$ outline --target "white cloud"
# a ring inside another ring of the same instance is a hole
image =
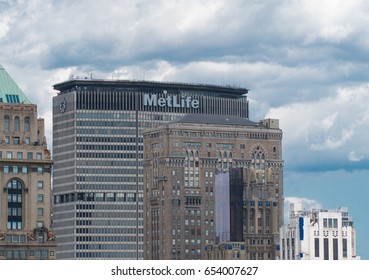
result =
[[[361,155],[356,155],[358,154],[354,151],[350,151],[348,157],[349,161],[356,162],[362,161],[361,160],[365,157]]]
[[[323,209],[323,208],[322,204],[317,201],[316,200],[303,197],[285,197],[284,200],[284,223],[287,224],[289,220],[289,217],[291,208],[290,208],[292,203],[296,206],[295,207],[299,205],[300,206],[302,211],[309,211],[313,209]]]
[[[330,162],[334,165],[341,161],[343,165],[345,161],[350,162],[357,162],[364,159],[369,159],[369,149],[366,144],[369,138],[369,128],[367,104],[369,97],[369,87],[367,83],[360,86],[348,87],[338,89],[335,95],[328,98],[324,97],[318,100],[311,102],[298,102],[285,105],[278,108],[271,108],[265,116],[280,119],[280,125],[284,133],[284,149],[287,163],[291,161],[293,165],[305,164],[318,166],[322,163]],[[319,162],[319,159],[324,160],[324,162]],[[355,152],[351,151],[355,146]]]

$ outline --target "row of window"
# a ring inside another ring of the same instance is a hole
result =
[[[15,116],[13,120],[13,127],[14,131],[20,131],[20,122],[21,124],[20,118],[19,116]],[[5,115],[4,117],[4,121],[3,126],[4,131],[9,131],[10,129],[10,119],[9,115]],[[30,130],[30,119],[29,117],[25,117],[24,120],[24,131],[29,132]]]
[[[24,174],[28,174],[29,170],[28,166],[16,166],[18,165],[11,166],[5,165],[3,168],[4,175],[5,174],[11,173],[16,174],[20,174],[20,173]],[[37,173],[39,174],[43,174],[44,170],[42,166],[38,166],[37,169]]]
[[[65,203],[75,201],[94,201],[117,202],[135,202],[137,201],[137,197],[136,193],[115,193],[93,192],[83,193],[85,192],[81,193],[73,193],[61,195],[56,195],[54,198],[54,203],[56,204],[61,203]],[[138,201],[142,202],[143,201],[142,194],[138,194]]]
[[[18,152],[14,153],[11,151],[7,151],[6,154],[6,158],[9,159],[22,159],[33,160],[34,158],[34,153],[32,152],[27,152],[27,158],[24,157],[24,153],[22,152]],[[36,155],[35,159],[40,160],[42,160],[43,159],[42,154],[41,152],[37,152]],[[1,150],[0,153],[0,158],[4,157],[3,156]]]
[[[51,258],[52,257],[56,254],[53,250],[47,251],[49,250],[32,250],[28,251],[24,250],[0,250],[0,257],[5,257],[8,259],[16,259],[14,260],[22,259],[26,259],[29,257],[39,259],[48,259],[50,255]]]

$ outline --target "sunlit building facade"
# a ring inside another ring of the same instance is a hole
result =
[[[251,259],[272,260],[279,257],[279,228],[283,223],[283,186],[282,135],[278,120],[268,119],[257,123],[241,117],[216,115],[197,115],[189,114],[177,121],[154,128],[146,130],[144,135],[144,259]]]
[[[53,199],[54,227],[58,237],[58,259],[143,259],[143,130],[174,120],[186,114],[213,114],[236,115],[248,119],[248,110],[247,89],[220,86],[140,81],[123,81],[84,79],[73,79],[54,85],[57,94],[53,99],[53,159],[55,163],[53,170]]]
[[[353,220],[349,215],[348,208],[344,207],[333,210],[321,209],[314,209],[307,211],[303,211],[301,205],[297,204],[291,204],[290,208],[289,223],[282,226],[280,230],[281,260],[358,260],[361,258],[356,255],[356,231],[353,225]]]
[[[52,230],[51,215],[51,176],[52,162],[45,138],[44,119],[37,117],[37,105],[32,104],[8,74],[2,66],[0,66],[0,181],[1,188],[0,195],[0,259],[56,259],[56,248],[55,235]]]

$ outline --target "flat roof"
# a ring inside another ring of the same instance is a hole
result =
[[[260,124],[238,116],[226,115],[220,115],[200,114],[187,114],[181,118],[170,123],[176,124],[174,123],[203,124],[211,124],[226,125],[249,126],[260,126]]]
[[[93,79],[87,78],[85,79],[73,79],[69,80],[53,85],[53,88],[61,92],[68,91],[72,89],[77,86],[92,87],[115,88],[123,87],[140,89],[141,88],[154,88],[163,90],[167,88],[168,89],[194,90],[199,91],[210,91],[218,93],[238,95],[242,96],[248,93],[248,89],[240,87],[228,86],[223,86],[207,84],[196,84],[186,83],[168,82],[150,81],[128,80],[115,80]]]

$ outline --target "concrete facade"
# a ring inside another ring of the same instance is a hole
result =
[[[316,209],[308,211],[302,211],[301,205],[291,205],[290,220],[288,224],[282,226],[280,234],[281,242],[281,260],[357,260],[361,258],[356,255],[356,241],[355,230],[352,219],[348,213],[348,208],[339,208],[334,210]]]
[[[144,259],[203,259],[212,258],[206,248],[211,248],[231,242],[245,243],[248,249],[241,254],[243,259],[276,259],[279,253],[279,228],[283,223],[283,166],[281,145],[282,133],[278,127],[268,128],[263,122],[255,123],[242,118],[225,116],[201,116],[187,115],[183,119],[144,132]],[[228,188],[228,195],[224,195],[224,188]],[[216,211],[227,207],[230,211]],[[222,178],[216,177],[223,174]]]
[[[50,156],[50,152],[47,148],[44,127],[44,119],[37,117],[37,106],[30,103],[13,81],[7,74],[4,69],[0,67],[0,160],[0,259],[56,259],[56,248],[55,235],[52,229],[51,218],[51,170],[53,162]],[[1,87],[6,84],[6,89]]]

